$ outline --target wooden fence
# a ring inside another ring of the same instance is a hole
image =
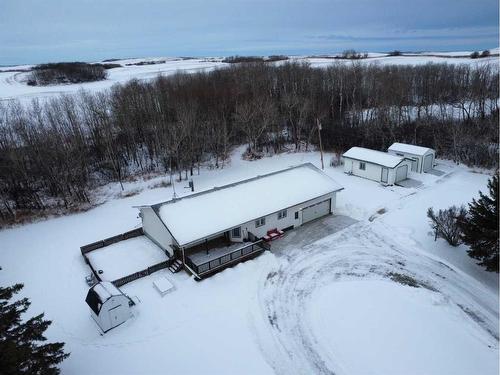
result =
[[[143,231],[142,227],[111,237],[102,240],[85,245],[80,247],[82,254],[86,259],[85,254],[92,251],[118,242],[143,235]]]
[[[168,267],[172,264],[174,259],[172,258],[165,261],[159,263],[145,269],[126,276],[113,281],[111,282],[117,287],[119,287],[130,282],[149,275],[159,270],[164,269]]]
[[[122,241],[143,235],[143,229],[141,227],[121,234],[106,238],[102,240],[85,245],[80,247],[80,249],[85,261],[88,265],[98,281],[101,282],[102,280],[98,272],[94,268],[86,255],[90,252],[110,245]],[[174,259],[168,259],[167,261],[161,262],[145,269],[113,281],[113,284],[118,287],[137,279],[148,275],[161,269],[169,267],[172,263]]]

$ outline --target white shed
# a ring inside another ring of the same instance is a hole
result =
[[[90,308],[92,317],[104,333],[128,320],[132,315],[130,308],[131,302],[129,298],[125,295],[115,286],[111,282],[105,281],[97,284],[90,288],[86,297],[86,301]]]
[[[418,173],[424,173],[429,171],[433,169],[434,162],[435,158],[435,150],[425,147],[408,144],[400,143],[394,143],[389,147],[388,151],[389,153],[397,156],[404,157],[411,160],[411,171]]]
[[[408,178],[409,169],[411,168],[411,161],[402,157],[379,151],[358,147],[353,147],[343,154],[344,166],[344,172],[350,174],[380,182],[388,185],[392,185]]]

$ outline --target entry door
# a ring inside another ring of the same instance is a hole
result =
[[[381,175],[381,182],[386,183],[388,182],[388,168],[382,168]]]
[[[331,200],[329,199],[324,201],[323,201],[311,206],[307,207],[302,210],[302,223],[305,223],[321,217],[329,214],[330,212],[330,204]]]
[[[111,328],[115,327],[120,324],[124,321],[120,310],[121,305],[118,305],[108,310],[109,314],[108,314],[110,321],[110,326]]]

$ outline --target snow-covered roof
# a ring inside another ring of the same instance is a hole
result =
[[[400,143],[394,143],[389,147],[388,151],[397,151],[405,153],[409,153],[415,155],[423,156],[424,155],[429,151],[433,152],[433,149],[425,147],[408,144]]]
[[[358,160],[376,164],[387,167],[393,168],[403,161],[405,158],[393,155],[388,153],[365,148],[357,147],[353,147],[343,154],[343,157],[345,157]]]
[[[173,200],[153,206],[177,242],[181,246],[230,229],[239,225],[332,192],[338,191],[344,188],[312,164],[308,163],[256,177]]]
[[[108,281],[104,281],[94,285],[93,289],[94,291],[98,296],[102,303],[103,302],[104,302],[113,296],[122,294],[118,288],[115,285]]]

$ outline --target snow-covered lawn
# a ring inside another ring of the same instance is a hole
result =
[[[139,236],[104,247],[87,253],[87,256],[92,266],[96,271],[101,270],[103,271],[100,276],[102,280],[113,281],[136,272],[141,271],[149,267],[168,259],[162,250],[145,236]]]
[[[440,160],[437,169],[444,171],[444,175],[412,175],[423,183],[419,188],[383,187],[372,181],[344,174],[341,168],[326,167],[325,172],[346,188],[337,197],[337,214],[359,220],[339,231],[326,232],[324,237],[312,243],[301,239],[290,241],[284,247],[228,269],[201,282],[196,282],[184,272],[172,275],[167,269],[123,286],[124,292],[140,301],[133,309],[134,318],[103,336],[99,335],[84,301],[87,289],[84,279],[89,270],[80,253],[79,246],[135,228],[140,223],[135,206],[160,202],[172,198],[172,188],[146,189],[132,197],[111,200],[87,212],[47,220],[0,231],[0,281],[2,285],[25,282],[23,294],[32,300],[31,314],[43,312],[54,322],[47,334],[49,339],[64,341],[72,355],[61,365],[64,374],[202,373],[211,374],[331,373],[344,374],[361,373],[498,374],[498,275],[486,272],[466,255],[464,245],[453,249],[441,240],[434,242],[425,213],[429,205],[439,208],[468,202],[486,187],[488,175]],[[221,185],[306,162],[320,166],[318,153],[287,153],[251,162],[241,160],[241,148],[235,151],[231,163],[221,170],[204,169],[194,179],[197,191]],[[177,289],[162,298],[153,286],[153,279],[166,274]],[[188,194],[184,181],[176,185],[176,194]],[[127,183],[126,189],[146,186],[152,182]],[[418,288],[404,285],[404,280],[413,282]],[[108,192],[116,191],[118,185],[109,185]]]
[[[498,374],[498,296],[481,283],[445,262],[430,255],[408,236],[376,218],[373,222],[362,221],[301,249],[290,249],[289,253],[279,259],[280,265],[261,280],[265,287],[259,288],[260,319],[256,325],[259,343],[268,361],[277,373],[293,373],[380,374]]]
[[[339,373],[422,374],[476,374],[481,367],[481,373],[493,373],[497,370],[496,363],[497,358],[495,350],[485,350],[485,346],[493,340],[487,335],[478,335],[475,325],[464,312],[442,295],[424,288],[414,288],[387,281],[376,281],[368,282],[355,280],[330,284],[313,293],[305,319],[317,337],[319,346],[326,352],[331,351],[333,358],[332,368],[339,368]]]

